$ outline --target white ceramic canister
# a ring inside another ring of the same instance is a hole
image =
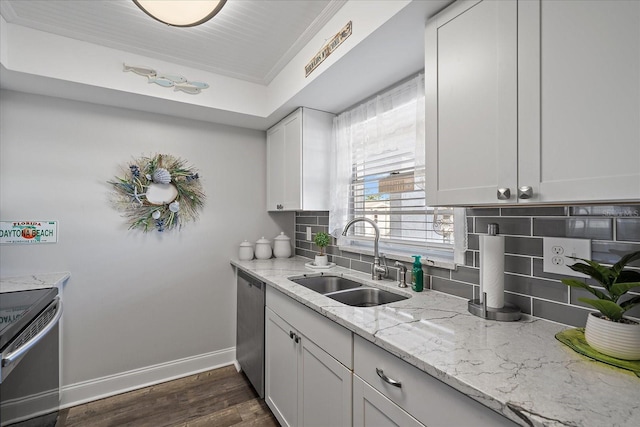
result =
[[[265,239],[264,236],[256,242],[255,251],[255,255],[257,259],[267,259],[271,258],[272,254],[272,249],[269,240]]]
[[[285,232],[281,232],[280,235],[276,236],[274,239],[273,253],[276,258],[287,258],[291,256],[291,249],[290,238],[283,233]]]
[[[254,257],[254,251],[253,246],[249,241],[245,240],[240,244],[239,251],[239,260],[252,260]]]

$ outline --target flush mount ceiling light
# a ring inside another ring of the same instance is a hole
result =
[[[222,8],[227,0],[132,0],[138,7],[148,15],[157,20],[170,26],[183,27],[189,27],[199,25],[213,18]]]

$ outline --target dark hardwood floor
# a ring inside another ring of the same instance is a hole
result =
[[[56,427],[171,427],[236,426],[275,427],[279,425],[264,402],[255,392],[244,375],[237,372],[233,365],[199,374],[137,390],[66,409],[61,410]]]

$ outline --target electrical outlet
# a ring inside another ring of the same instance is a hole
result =
[[[543,272],[580,277],[589,277],[585,275],[572,270],[567,266],[573,264],[577,261],[568,257],[591,259],[591,240],[587,239],[559,238],[543,237],[543,254],[544,258],[543,265]]]
[[[312,239],[312,228],[309,226],[307,226],[306,229],[306,239],[307,241],[311,241]]]
[[[554,255],[562,255],[564,252],[564,248],[561,246],[559,246],[555,245],[557,246],[552,246],[551,251]]]

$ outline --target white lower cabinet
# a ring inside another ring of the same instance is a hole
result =
[[[516,426],[512,421],[413,366],[273,288],[269,285],[266,290],[265,333],[265,401],[281,425],[291,427],[299,426],[338,427],[342,426],[371,427],[401,426],[406,427],[420,426],[437,427],[465,426],[484,427]]]
[[[401,408],[356,375],[354,375],[353,384],[353,427],[419,427],[423,425]]]
[[[268,287],[265,320],[265,400],[279,422],[282,426],[336,426],[351,426],[352,422],[352,341],[351,332],[296,302],[283,294]],[[316,337],[327,351],[319,346],[311,337]],[[346,361],[349,367],[340,362],[336,357]]]
[[[418,425],[422,423],[429,427],[473,426],[478,427],[516,426],[513,422],[476,401],[359,336],[354,336],[354,403],[365,408],[354,408],[354,425],[379,426],[393,425],[401,420],[400,425]],[[364,397],[360,397],[355,389],[359,377],[383,396],[376,396],[371,390],[365,389]],[[360,416],[364,410],[365,417],[369,413],[371,420],[365,419],[365,424],[360,424]],[[396,406],[410,416],[409,421],[403,422],[405,415],[395,410]],[[413,417],[419,424],[410,424]],[[381,420],[379,424],[372,420]],[[362,399],[368,400],[363,405]],[[388,413],[382,408],[389,408]],[[379,398],[384,396],[388,401]]]
[[[276,315],[270,309],[266,309],[265,326],[265,398],[266,402],[282,426],[298,426],[297,417],[298,410],[297,405],[298,395],[297,386],[298,364],[299,355],[298,347],[290,335],[293,328]]]

